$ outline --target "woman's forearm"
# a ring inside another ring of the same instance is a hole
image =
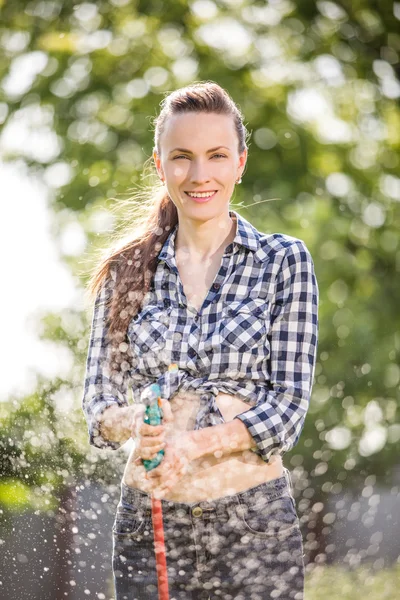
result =
[[[129,424],[131,419],[129,417],[130,407],[122,407],[118,405],[113,405],[106,408],[99,419],[99,426],[102,437],[113,442],[124,442],[128,440],[131,435]]]
[[[211,454],[218,458],[224,455],[248,450],[257,446],[243,422],[238,419],[234,419],[228,422],[199,430],[186,431],[185,439],[181,438],[181,442],[188,445],[187,450],[191,461]],[[113,405],[104,410],[99,420],[99,426],[102,437],[110,441],[124,443],[134,434],[135,423],[142,422],[145,408],[143,405],[123,407],[117,405]],[[171,430],[172,437],[176,437],[176,432]]]
[[[244,423],[238,419],[233,419],[232,421],[198,430],[188,431],[189,455],[191,460],[199,459],[203,456],[213,454],[217,459],[223,455],[248,450],[256,447],[256,444]]]
[[[133,404],[126,407],[122,407],[118,405],[110,406],[104,410],[99,420],[99,424],[101,435],[109,441],[123,443],[133,436],[136,424],[142,422],[145,409],[143,405],[137,405]]]

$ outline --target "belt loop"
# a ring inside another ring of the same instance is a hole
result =
[[[284,472],[291,494],[293,491],[293,485],[291,475],[289,470],[285,467],[284,468]]]

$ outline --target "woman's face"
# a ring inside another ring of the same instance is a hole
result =
[[[154,151],[153,156],[159,176],[164,180],[170,197],[177,208],[179,215],[196,220],[204,221],[229,211],[229,204],[235,185],[235,181],[241,177],[247,157],[247,149],[239,154],[238,147],[238,139],[232,116],[198,112],[173,115],[166,121],[165,128],[160,138],[160,156]],[[209,197],[196,197],[196,193],[209,192]]]

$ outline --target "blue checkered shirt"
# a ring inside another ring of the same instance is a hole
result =
[[[141,311],[131,320],[127,332],[127,340],[132,351],[132,365],[120,374],[111,378],[109,370],[109,346],[106,341],[108,302],[115,284],[115,272],[111,274],[101,288],[95,301],[84,385],[83,408],[89,427],[90,442],[98,447],[118,448],[121,444],[104,439],[99,429],[98,420],[103,411],[110,405],[128,406],[128,388],[132,388],[133,402],[140,402],[140,394],[146,386],[157,381],[160,385],[163,397],[171,399],[176,393],[188,390],[199,394],[201,400],[195,430],[225,422],[214,400],[219,392],[235,395],[249,404],[249,409],[235,417],[244,423],[255,442],[254,450],[268,463],[271,455],[285,453],[296,444],[303,428],[312,389],[318,338],[318,287],[311,256],[303,240],[281,233],[263,234],[235,211],[230,211],[231,218],[236,219],[236,237],[225,249],[220,268],[199,312],[188,304],[176,264],[174,245],[178,225],[172,229],[158,256],[158,262],[151,288],[145,296]],[[166,371],[172,362],[178,365],[176,373]]]

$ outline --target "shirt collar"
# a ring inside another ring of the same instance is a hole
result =
[[[255,253],[260,248],[260,240],[259,242],[260,233],[247,220],[242,217],[235,211],[230,210],[229,212],[230,216],[236,218],[236,234],[232,243],[227,248],[226,252],[230,254],[234,249],[234,245],[242,246]],[[163,260],[168,263],[174,260],[175,254],[175,240],[178,228],[178,224],[176,224],[165,241],[158,256],[158,260]]]

